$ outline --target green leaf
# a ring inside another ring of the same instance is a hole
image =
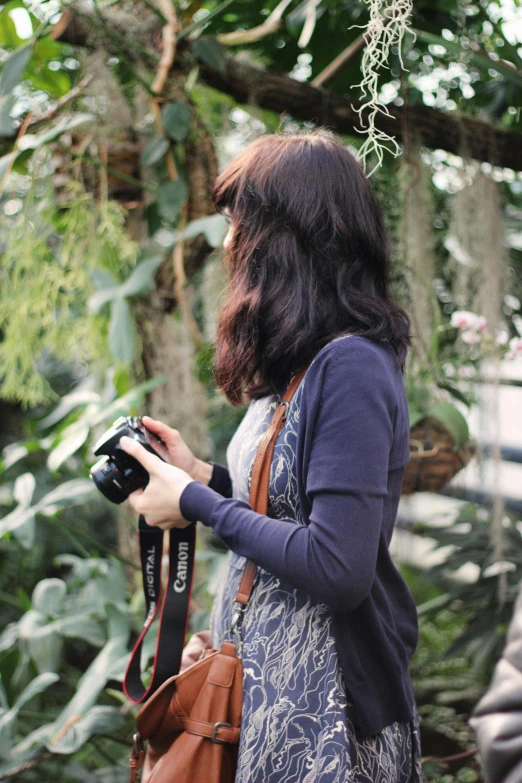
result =
[[[16,479],[13,492],[13,496],[19,505],[7,515],[0,520],[0,537],[4,535],[8,532],[12,532],[16,537],[24,548],[30,548],[34,541],[34,511],[30,506],[36,482],[34,476],[30,473],[24,473]]]
[[[31,601],[33,609],[40,612],[44,615],[51,616],[58,614],[62,606],[64,598],[67,592],[67,588],[66,584],[63,580],[56,578],[48,578],[40,581],[33,590]]]
[[[158,194],[158,206],[161,217],[167,222],[172,224],[176,222],[182,207],[186,201],[188,194],[187,184],[183,180],[179,179],[178,180],[169,182],[159,187]]]
[[[6,173],[13,164],[16,159],[18,155],[18,151],[13,151],[1,157],[0,158],[0,181],[4,177]]]
[[[68,755],[76,752],[93,736],[100,734],[110,734],[123,724],[123,719],[117,707],[105,706],[94,706],[82,717],[78,720],[74,721],[68,730],[63,736],[53,740],[46,745],[54,753]]]
[[[78,682],[76,693],[52,726],[52,730],[47,743],[48,749],[52,752],[73,752],[63,748],[72,746],[77,742],[75,728],[80,720],[87,717],[89,711],[110,679],[119,679],[124,672],[128,658],[128,653],[126,647],[130,628],[130,624],[127,617],[127,624],[121,623],[118,627],[119,635],[111,637]],[[108,607],[108,616],[120,614],[115,607]]]
[[[459,389],[451,384],[447,382],[439,382],[437,385],[441,388],[447,391],[456,399],[462,402],[469,408],[472,403],[468,396],[467,396]]]
[[[93,482],[88,479],[73,479],[63,483],[47,494],[42,498],[34,508],[39,511],[48,508],[52,508],[84,503],[95,495],[95,488]]]
[[[118,287],[120,283],[109,271],[103,268],[90,268],[88,272],[89,277],[94,286],[98,288],[105,288]]]
[[[153,165],[163,158],[170,146],[169,140],[165,137],[157,134],[144,149],[142,157],[142,166],[148,166]]]
[[[107,304],[117,299],[119,295],[119,286],[116,287],[104,288],[97,291],[88,299],[88,308],[90,313],[97,314]]]
[[[56,472],[61,465],[81,448],[89,436],[89,426],[81,421],[74,423],[64,430],[61,440],[58,444],[49,454],[47,461],[47,467],[52,472]]]
[[[191,106],[186,102],[179,101],[166,103],[162,111],[162,121],[165,130],[173,141],[182,142],[187,135],[190,126],[191,112]]]
[[[33,49],[33,43],[22,46],[16,50],[5,60],[0,77],[0,95],[4,96],[10,93],[21,81],[27,65],[31,56]]]
[[[155,289],[154,277],[156,270],[162,263],[164,259],[164,253],[158,253],[139,262],[125,282],[120,286],[119,290],[120,296],[130,296],[143,295]]]
[[[123,396],[114,400],[107,406],[101,410],[91,423],[92,427],[115,418],[121,415],[127,415],[133,408],[142,403],[145,397],[149,392],[168,381],[168,376],[166,375],[151,379],[133,388]]]
[[[25,473],[17,478],[14,485],[13,496],[18,503],[24,507],[29,507],[33,496],[36,483],[34,475],[30,473]]]
[[[6,757],[12,749],[12,736],[14,727],[14,723],[21,708],[33,698],[55,683],[59,679],[58,675],[51,673],[44,673],[34,678],[23,691],[11,709],[0,713],[0,756]]]
[[[25,508],[20,506],[0,520],[0,537],[9,532],[13,533],[23,548],[30,549],[34,542],[35,525],[34,518],[35,514],[33,508]]]
[[[10,137],[14,135],[14,122],[10,115],[10,114],[15,102],[15,97],[11,94],[0,97],[0,137]]]
[[[72,130],[81,125],[94,120],[94,116],[90,114],[77,114],[68,118],[64,118],[53,125],[52,128],[39,134],[27,134],[20,139],[18,146],[20,151],[24,151],[29,149],[34,150],[39,148],[49,142],[54,140],[64,132]]]
[[[59,676],[53,673],[47,673],[39,676],[30,682],[16,701],[14,706],[19,709],[26,704],[33,698],[44,691],[59,680]]]
[[[469,440],[469,431],[467,422],[463,415],[449,402],[441,402],[430,406],[427,411],[426,415],[432,416],[442,422],[452,435],[455,441],[455,448],[462,446]]]
[[[101,396],[92,389],[92,376],[87,376],[89,377],[70,393],[61,398],[57,406],[46,416],[37,422],[37,426],[38,430],[43,430],[57,423],[67,416],[71,411],[80,406],[87,405],[101,405]]]
[[[99,647],[103,645],[106,640],[106,635],[103,627],[96,619],[86,614],[65,617],[55,622],[55,624],[61,634],[66,637],[81,639],[92,645]]]
[[[111,304],[111,318],[109,330],[109,346],[113,359],[120,364],[130,364],[134,357],[136,349],[135,326],[131,314],[129,306],[125,298],[118,298]]]
[[[226,71],[226,48],[221,44],[213,36],[202,36],[192,43],[192,51],[196,57],[212,68],[222,73]]]
[[[19,634],[29,652],[31,659],[35,662],[39,672],[56,672],[60,664],[62,648],[62,641],[59,633],[53,622],[49,622],[46,616],[35,610],[30,610],[21,619],[19,623]]]
[[[222,242],[227,230],[227,224],[225,218],[219,213],[214,215],[206,216],[192,221],[188,224],[183,233],[185,239],[191,238],[203,233],[209,245],[214,248],[218,247]]]

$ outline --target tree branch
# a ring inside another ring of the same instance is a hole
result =
[[[286,112],[296,119],[325,126],[338,133],[353,136],[360,135],[361,126],[357,110],[363,102],[349,96],[335,95],[306,83],[297,81],[285,75],[256,68],[230,57],[226,60],[226,68],[221,71],[212,68],[205,63],[200,63],[200,78],[209,86],[229,95],[240,103],[253,105],[280,113]],[[403,135],[408,126],[418,128],[422,145],[432,149],[442,149],[459,156],[465,148],[472,158],[517,171],[522,170],[522,147],[520,134],[495,128],[490,124],[462,114],[444,112],[425,106],[408,106],[404,108],[388,105],[389,116],[380,113],[375,120],[375,127],[403,142]],[[405,110],[407,114],[407,125],[403,124]]]
[[[323,125],[340,134],[355,136],[360,135],[361,127],[357,110],[363,102],[352,97],[332,94],[323,89],[318,89],[307,83],[299,82],[286,75],[260,69],[228,57],[222,72],[200,61],[200,78],[208,85],[232,97],[240,103],[253,105],[280,113],[287,113],[299,120]],[[389,116],[380,113],[375,121],[375,127],[403,142],[409,127],[417,127],[422,145],[432,149],[442,149],[458,156],[465,149],[472,158],[522,172],[522,147],[520,134],[496,128],[490,124],[463,114],[444,112],[424,105],[400,107],[388,105]],[[56,37],[75,45],[92,46],[92,30],[87,20],[72,14],[69,21]],[[111,53],[118,54],[118,48],[114,40],[108,39],[105,44]],[[156,61],[160,58],[151,50],[151,59]],[[133,45],[132,36],[128,34],[129,50]],[[143,41],[143,29],[137,39]],[[147,32],[150,41],[151,30],[149,25]],[[135,56],[141,54],[135,49]]]

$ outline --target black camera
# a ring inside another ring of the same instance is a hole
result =
[[[113,503],[120,504],[134,491],[147,485],[149,481],[149,474],[139,462],[120,447],[120,440],[124,435],[136,440],[146,449],[157,456],[163,458],[154,447],[154,442],[164,447],[163,441],[150,433],[141,423],[141,417],[119,417],[96,443],[94,447],[95,456],[104,455],[99,461],[92,466],[89,475],[99,490]]]

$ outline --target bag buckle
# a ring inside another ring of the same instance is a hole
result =
[[[210,738],[212,742],[216,744],[220,744],[224,745],[229,744],[226,740],[218,739],[217,734],[218,730],[222,727],[233,728],[231,724],[227,722],[218,722],[213,725],[212,733]]]
[[[234,604],[234,612],[233,614],[229,633],[236,636],[236,645],[239,657],[241,657],[243,648],[242,627],[246,606],[236,602]]]
[[[145,757],[145,752],[143,742],[138,732],[133,735],[133,742],[130,760],[129,758],[130,776],[129,783],[134,783],[138,780]]]
[[[282,418],[282,422],[286,421],[290,404],[290,401],[282,399],[280,400],[279,401],[279,405],[280,405],[284,406],[284,410]]]

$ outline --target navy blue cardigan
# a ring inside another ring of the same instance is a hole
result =
[[[405,463],[409,461],[409,417],[403,379],[392,345],[357,335],[331,341],[318,353],[307,372],[301,401],[296,460],[299,499],[307,525],[255,513],[247,503],[234,499],[228,469],[215,465],[209,487],[194,480],[182,492],[180,503],[183,518],[210,526],[235,553],[246,556],[270,573],[288,581],[331,608],[333,617],[332,627],[349,701],[349,717],[365,735],[373,735],[395,721],[413,721],[415,706],[408,664],[418,642],[417,612],[411,593],[392,561],[389,550],[400,495]]]

